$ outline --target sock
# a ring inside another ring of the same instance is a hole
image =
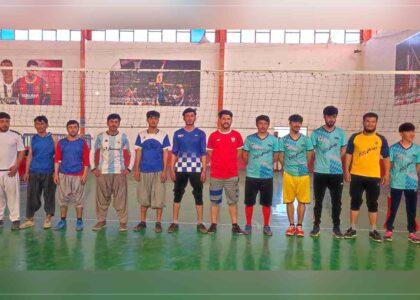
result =
[[[351,228],[354,230],[356,230],[356,224],[351,224]]]
[[[294,227],[296,225],[293,223],[291,223],[288,225]]]
[[[270,222],[271,207],[269,206],[262,206],[262,210],[264,222],[264,226],[269,226]]]
[[[252,222],[253,208],[253,206],[247,206],[245,207],[246,221],[246,225],[247,225],[251,226]]]
[[[66,221],[66,217],[61,217],[62,222],[63,221]]]
[[[377,229],[376,223],[375,225],[371,225],[371,231],[373,231]]]
[[[302,227],[302,224],[297,224],[297,227]]]

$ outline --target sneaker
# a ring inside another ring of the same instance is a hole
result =
[[[356,230],[355,230],[350,227],[344,234],[344,238],[347,239],[352,239],[356,238],[357,234]]]
[[[270,227],[271,226],[264,226],[263,229],[263,234],[266,236],[272,236],[272,231]]]
[[[157,233],[161,233],[162,231],[162,226],[160,222],[156,222],[155,225],[155,232]]]
[[[369,232],[369,238],[376,242],[382,243],[383,242],[382,238],[380,234],[377,230],[374,230]]]
[[[106,227],[106,222],[104,221],[100,221],[98,222],[92,227],[92,231],[98,231]]]
[[[76,223],[76,231],[82,231],[84,227],[83,222],[82,220],[77,220]]]
[[[420,239],[418,238],[414,232],[413,233],[409,233],[408,238],[408,239],[411,243],[418,244],[420,243]]]
[[[52,226],[51,218],[47,218],[44,220],[43,227],[45,229],[50,229]]]
[[[1,229],[4,225],[4,221],[2,220],[0,220],[0,227]]]
[[[143,222],[143,221],[139,223],[134,227],[134,229],[132,230],[136,231],[136,232],[145,230],[147,227],[146,222]]]
[[[19,230],[20,228],[20,222],[19,220],[17,221],[13,221],[11,226],[11,230]]]
[[[239,235],[245,234],[244,233],[238,224],[232,224],[232,233]]]
[[[252,233],[252,225],[245,225],[244,234],[249,235]]]
[[[312,231],[310,232],[310,236],[313,237],[319,237],[320,235],[320,229],[319,225],[314,225]]]
[[[178,231],[179,229],[179,224],[173,223],[171,223],[167,231],[169,233],[173,233]]]
[[[34,226],[34,221],[32,220],[27,219],[24,223],[20,224],[19,229],[25,229],[30,228]]]
[[[304,232],[302,228],[302,226],[297,226],[296,229],[296,236],[299,237],[304,237]]]
[[[344,234],[341,232],[340,227],[336,226],[338,227],[334,227],[333,230],[332,234],[333,236],[334,237],[338,239],[340,239],[344,238]]]
[[[294,225],[290,225],[287,229],[286,232],[286,236],[294,236],[296,233],[296,227]]]
[[[209,228],[207,232],[209,233],[207,234],[213,234],[217,232],[217,225],[216,223],[212,223]],[[232,226],[232,230],[233,232],[233,228]]]
[[[387,230],[384,235],[384,241],[388,241],[391,242],[392,240],[392,238],[393,232],[389,230]]]
[[[66,220],[60,220],[54,228],[54,230],[61,230],[65,228],[66,228]]]
[[[208,231],[203,223],[199,224],[197,224],[197,231],[203,234],[207,234]]]
[[[119,232],[126,232],[127,230],[127,224],[125,223],[120,223],[119,230]]]

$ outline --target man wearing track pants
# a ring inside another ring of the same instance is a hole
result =
[[[336,120],[338,113],[338,109],[333,106],[328,106],[324,108],[323,113],[325,124],[312,132],[311,139],[315,153],[313,184],[315,202],[314,211],[314,224],[313,229],[310,234],[313,237],[319,236],[320,232],[321,215],[322,211],[322,203],[327,189],[329,190],[331,198],[332,210],[333,232],[333,236],[337,238],[343,238],[340,228],[340,215],[341,211],[343,183],[343,177],[342,158],[345,154],[346,138],[344,130],[335,126]]]
[[[418,190],[418,173],[420,173],[420,145],[413,143],[415,135],[415,126],[411,123],[404,123],[399,126],[399,131],[401,135],[401,140],[390,147],[391,175],[390,187],[391,189],[390,193],[391,195],[388,204],[388,208],[387,219],[385,223],[386,231],[384,238],[387,241],[392,241],[393,227],[394,222],[403,193],[405,197],[407,220],[408,240],[413,243],[420,243],[420,239],[416,235],[417,228],[416,219],[417,196]]]

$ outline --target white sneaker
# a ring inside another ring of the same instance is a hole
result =
[[[50,218],[46,218],[44,221],[43,228],[46,229],[50,229],[52,226],[51,220]]]

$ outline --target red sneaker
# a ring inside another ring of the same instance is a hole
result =
[[[294,225],[290,225],[287,229],[286,232],[286,236],[294,236],[296,232],[296,227]]]
[[[301,226],[297,226],[295,232],[295,234],[299,237],[304,237],[304,232]]]

